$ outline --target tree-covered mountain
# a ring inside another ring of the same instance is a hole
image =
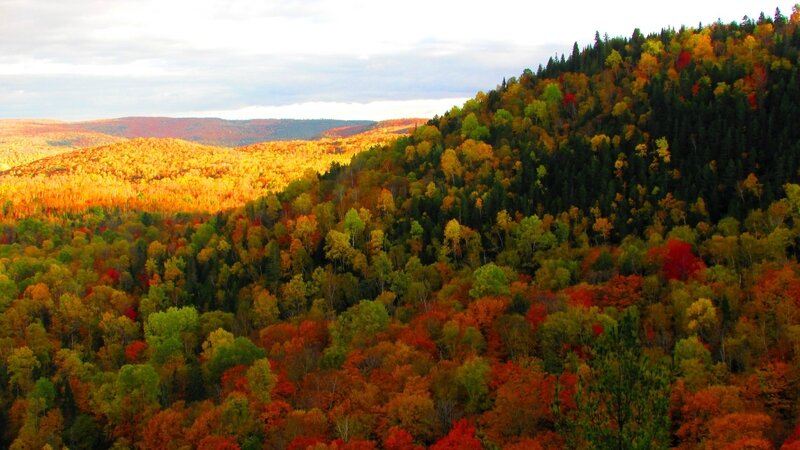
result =
[[[776,11],[773,17],[613,39],[597,37],[593,44],[507,81],[384,146],[375,147],[321,175],[309,172],[280,191],[214,215],[139,212],[100,208],[0,221],[0,416],[3,443],[12,447],[317,449],[577,448],[800,449],[800,267],[796,256],[800,232],[799,137],[793,118],[800,102],[800,6],[787,18]]]
[[[798,36],[786,19],[778,15],[774,20],[710,26],[701,30],[665,30],[648,38],[635,31],[630,39],[600,39],[580,52],[577,45],[568,59],[553,60],[536,72],[529,71],[431,122],[442,134],[444,147],[458,152],[465,138],[486,142],[497,152],[505,150],[512,162],[522,164],[503,173],[512,196],[492,191],[494,184],[479,180],[460,180],[456,172],[452,183],[469,195],[479,195],[491,218],[500,209],[514,209],[525,213],[561,213],[574,206],[608,219],[618,238],[655,223],[666,225],[715,221],[729,215],[741,219],[753,208],[764,206],[783,195],[783,183],[797,179],[800,128],[793,126],[800,86],[796,69]],[[653,217],[655,208],[662,202],[678,203],[667,217]],[[463,208],[472,202],[461,202]]]

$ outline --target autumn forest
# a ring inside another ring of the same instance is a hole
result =
[[[0,135],[6,162],[0,173],[0,447],[16,449],[438,449],[800,449],[800,73],[800,4],[791,12],[644,35],[637,29],[628,37],[600,36],[515,77],[427,121],[395,121],[334,129],[314,140],[204,144],[166,137],[128,139],[103,129],[70,131],[68,149],[51,145],[67,138]]]

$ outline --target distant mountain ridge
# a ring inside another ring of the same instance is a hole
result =
[[[359,132],[367,131],[375,126],[378,122],[362,120],[311,119],[307,120],[291,119],[226,120],[215,118],[124,117],[113,119],[59,124],[65,128],[77,131],[91,131],[130,139],[142,137],[176,138],[208,145],[235,147],[268,141],[301,139],[306,140],[315,139],[324,135],[328,130],[346,127],[359,127]]]

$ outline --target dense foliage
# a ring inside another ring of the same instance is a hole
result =
[[[73,131],[55,127],[49,122],[26,121],[18,120],[6,120],[0,119],[0,172],[50,156],[68,152],[76,149],[106,145],[123,140],[118,137],[80,130]]]
[[[215,215],[122,212],[103,209],[2,221],[0,232],[0,444],[18,448],[60,447],[359,449],[472,448],[800,448],[800,266],[795,259],[800,231],[800,132],[791,120],[800,102],[800,10],[790,15],[643,36],[637,32],[629,39],[596,39],[594,45],[502,84],[386,146],[368,150],[321,176],[310,172],[281,191]]]
[[[197,212],[212,213],[241,206],[245,202],[283,188],[292,180],[300,177],[308,170],[320,172],[328,170],[334,162],[345,163],[356,153],[368,147],[390,142],[422,121],[413,119],[379,122],[366,130],[353,126],[327,130],[326,137],[315,140],[299,140],[266,142],[235,148],[207,146],[177,139],[159,138],[139,138],[91,148],[71,149],[14,167],[0,174],[0,217],[20,218],[38,215],[58,214],[65,211],[80,212],[91,206],[129,210],[164,212]],[[12,152],[0,140],[0,159]]]

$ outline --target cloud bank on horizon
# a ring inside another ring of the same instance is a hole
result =
[[[0,117],[77,120],[139,115],[215,117],[235,119],[262,118],[299,118],[384,119],[409,116],[430,117],[497,85],[498,81],[545,63],[550,56],[570,52],[574,41],[582,47],[591,43],[596,31],[611,36],[629,36],[637,26],[645,35],[665,27],[740,20],[745,15],[773,14],[775,6],[788,15],[794,2],[765,5],[743,0],[694,2],[682,1],[654,3],[629,0],[612,2],[521,2],[488,3],[471,0],[430,2],[413,0],[379,2],[360,0],[169,0],[71,0],[0,0]]]

